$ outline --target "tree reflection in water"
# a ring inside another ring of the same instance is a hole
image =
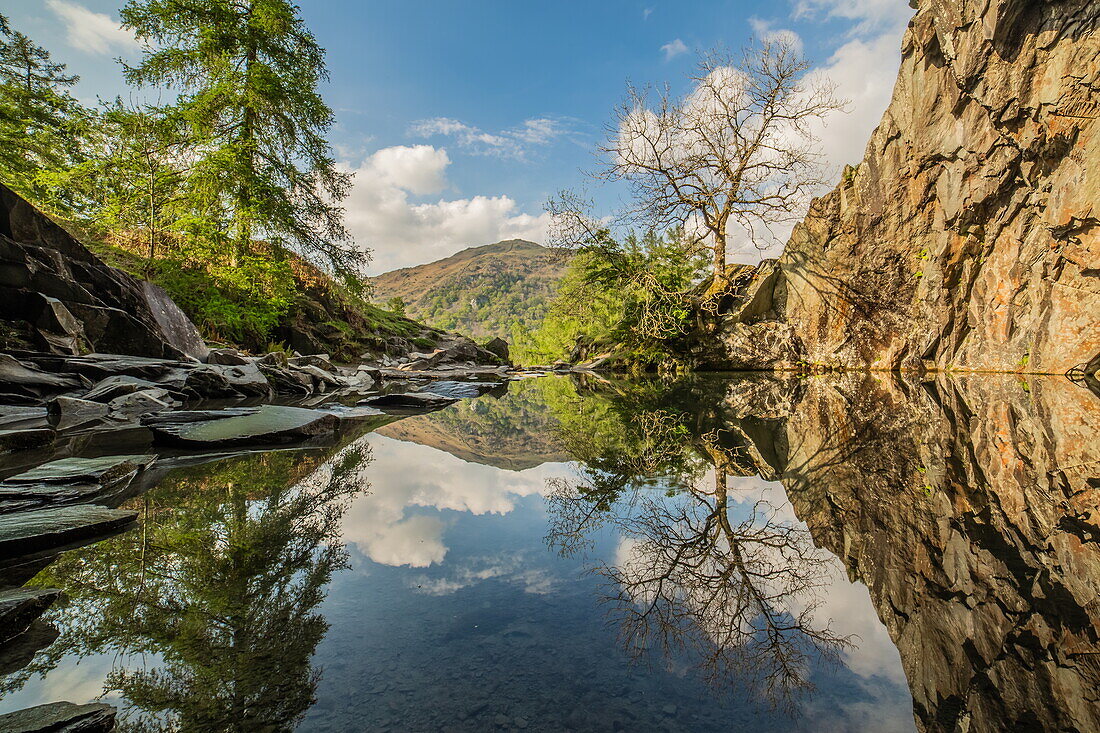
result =
[[[351,498],[363,489],[359,468],[370,459],[366,449],[355,444],[327,462],[296,452],[265,453],[204,466],[165,482],[138,501],[144,519],[139,530],[64,557],[40,575],[36,582],[63,588],[71,601],[57,618],[63,635],[27,672],[48,670],[65,654],[116,653],[118,661],[105,682],[104,695],[120,694],[123,699],[120,730],[257,731],[292,730],[313,701],[319,674],[309,662],[328,625],[317,610],[333,572],[346,564],[347,554],[339,539],[339,522]]]
[[[810,664],[820,660],[835,662],[848,641],[819,620],[821,596],[830,580],[831,555],[816,548],[808,531],[783,516],[782,508],[764,499],[740,502],[727,480],[739,449],[730,437],[715,430],[693,439],[683,417],[659,410],[632,414],[625,429],[635,437],[616,462],[606,453],[598,465],[583,463],[580,479],[551,479],[548,486],[551,521],[548,544],[566,556],[590,546],[595,529],[610,526],[620,537],[620,552],[614,563],[602,563],[592,568],[607,579],[605,599],[620,627],[622,645],[637,660],[656,648],[668,659],[685,652],[708,682],[721,689],[739,685],[776,707],[789,707],[800,693],[810,689]],[[658,489],[652,476],[665,476]]]

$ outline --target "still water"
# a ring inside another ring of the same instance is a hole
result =
[[[326,448],[236,455],[172,469],[127,506],[142,514],[137,530],[62,555],[32,581],[64,590],[68,599],[45,616],[56,637],[25,666],[2,677],[0,713],[54,700],[109,702],[120,709],[121,730],[248,731],[628,730],[632,731],[1089,729],[1097,720],[1100,558],[1096,520],[1100,399],[1066,380],[993,378],[918,383],[851,377],[808,380],[731,377],[673,382],[603,382],[556,377],[523,381],[439,411],[379,421]]]

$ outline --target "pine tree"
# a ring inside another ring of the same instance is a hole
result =
[[[86,113],[68,91],[79,79],[65,73],[65,65],[52,62],[48,51],[32,42],[26,35],[12,29],[7,19],[0,14],[0,176],[4,183],[43,206],[60,213],[69,208],[70,203],[47,185],[49,175],[76,163],[81,156],[82,136]]]
[[[179,92],[178,111],[192,129],[200,155],[188,179],[188,196],[198,222],[211,228],[207,233],[224,243],[233,260],[255,254],[254,242],[259,239],[327,262],[340,276],[351,277],[365,256],[351,246],[339,203],[349,191],[350,176],[338,170],[325,136],[334,118],[316,88],[327,76],[324,53],[299,16],[297,7],[286,0],[130,0],[120,13],[124,23],[147,47],[140,65],[124,68],[128,81],[138,85],[164,85]]]

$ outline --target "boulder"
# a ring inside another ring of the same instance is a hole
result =
[[[0,591],[0,643],[5,643],[26,631],[30,625],[42,615],[62,594],[59,589],[26,587],[22,588]]]
[[[286,406],[265,405],[253,409],[192,412],[177,412],[147,416],[141,420],[153,433],[155,443],[197,447],[292,443],[333,434],[340,422],[334,415],[314,410]]]
[[[313,380],[310,376],[299,371],[272,365],[261,360],[257,366],[261,372],[266,378],[276,394],[291,395],[310,395],[314,392]]]
[[[258,363],[262,365],[277,367],[286,367],[288,364],[288,358],[285,352],[269,352],[258,359]]]
[[[117,397],[108,404],[110,411],[110,416],[114,418],[127,418],[160,411],[169,410],[176,404],[166,389],[154,388],[139,391]]]
[[[202,359],[207,353],[197,330],[163,290],[103,263],[67,232],[4,185],[0,184],[0,318],[32,341],[38,349],[63,353],[88,350],[101,352],[175,358],[186,356]]]
[[[313,366],[326,372],[333,373],[337,371],[336,367],[329,361],[328,355],[317,354],[311,355],[297,356],[289,359],[289,364],[297,367]]]
[[[154,382],[129,375],[115,375],[101,380],[93,386],[93,388],[83,395],[82,399],[98,402],[108,403],[118,397],[141,390],[158,387]]]
[[[510,363],[510,353],[509,344],[499,337],[495,337],[483,345],[483,349],[496,356],[504,363]]]
[[[54,702],[0,715],[0,729],[6,733],[108,733],[115,729],[116,708],[104,703],[92,703],[81,705],[68,702]]]
[[[251,363],[250,359],[235,349],[229,348],[210,349],[207,358],[207,363],[210,364],[236,366],[240,366]]]
[[[89,505],[74,505],[9,514],[0,516],[0,558],[7,560],[29,554],[58,549],[76,544],[85,544],[114,533],[134,523],[137,518],[137,512],[112,509]]]
[[[63,396],[59,396],[50,400],[47,405],[48,418],[52,426],[58,429],[64,429],[104,419],[108,416],[109,409],[107,405],[98,402]]]

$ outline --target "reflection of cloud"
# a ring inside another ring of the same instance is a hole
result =
[[[372,445],[373,462],[366,468],[373,491],[357,498],[343,518],[344,540],[353,543],[374,562],[394,566],[427,567],[444,559],[447,549],[444,539],[445,520],[411,512],[416,508],[467,512],[477,515],[510,513],[514,508],[516,498],[545,493],[546,477],[561,473],[561,464],[545,464],[525,471],[510,472],[479,464],[468,463],[436,449],[372,434],[363,439]]]
[[[548,594],[554,590],[557,580],[552,574],[545,569],[530,566],[530,561],[519,555],[512,554],[507,556],[475,558],[469,561],[466,565],[455,568],[445,577],[430,577],[422,575],[410,580],[409,584],[422,593],[435,596],[449,595],[487,580],[496,579],[515,585],[521,586],[526,593],[541,595]]]

